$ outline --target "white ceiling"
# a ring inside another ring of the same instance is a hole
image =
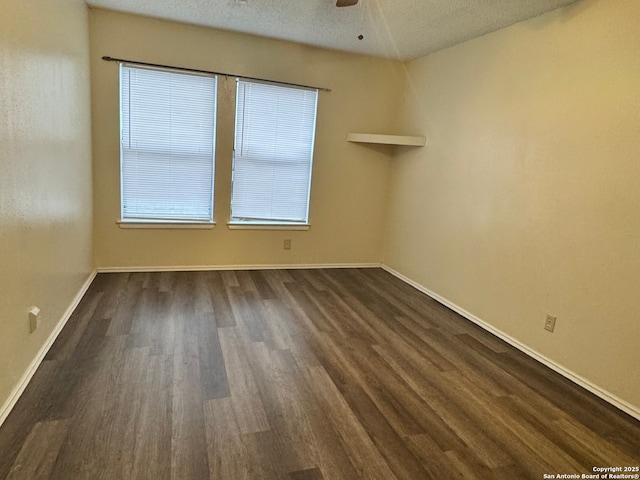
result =
[[[404,60],[413,59],[452,45],[487,33],[571,3],[577,0],[361,0],[358,6],[337,8],[334,0],[85,0],[91,6],[281,39],[328,48]],[[363,40],[357,38],[361,33]]]

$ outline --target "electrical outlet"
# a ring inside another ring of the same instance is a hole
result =
[[[290,250],[291,248],[291,239],[285,239],[283,245],[284,250]]]
[[[32,306],[29,310],[30,333],[33,333],[39,326],[40,322],[39,313],[40,315],[40,310],[37,306]]]
[[[546,318],[544,329],[552,333],[554,330],[556,321],[556,317],[551,315],[547,315]]]

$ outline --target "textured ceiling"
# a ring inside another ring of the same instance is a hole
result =
[[[281,39],[317,46],[403,60],[416,58],[457,43],[470,39],[571,3],[577,0],[361,0],[358,6],[337,8],[334,0],[85,0],[91,6]],[[359,35],[365,36],[361,41]]]

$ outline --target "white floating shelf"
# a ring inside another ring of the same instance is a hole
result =
[[[351,142],[360,143],[386,144],[391,145],[416,146],[424,146],[426,142],[426,138],[423,136],[412,136],[390,135],[355,133],[347,133],[347,141]]]

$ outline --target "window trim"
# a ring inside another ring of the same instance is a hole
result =
[[[301,231],[305,231],[310,229],[310,223],[293,223],[295,222],[287,223],[279,222],[257,221],[248,221],[228,220],[227,225],[230,230],[278,230]]]

